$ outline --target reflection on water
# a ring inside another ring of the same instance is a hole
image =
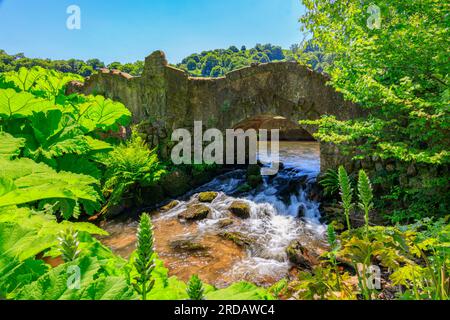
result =
[[[317,176],[320,171],[320,145],[316,142],[301,142],[279,141],[279,159],[286,167],[295,168],[305,173]],[[259,149],[259,159],[263,162],[270,162],[274,161],[271,156],[271,144],[270,143],[261,143]]]
[[[216,178],[209,183],[193,191],[192,195],[185,201],[181,201],[175,208],[152,217],[155,228],[155,248],[171,274],[187,281],[192,274],[199,274],[203,281],[221,287],[235,281],[247,280],[262,285],[270,285],[288,275],[291,266],[285,251],[292,240],[300,240],[305,247],[316,249],[323,247],[324,226],[319,222],[319,203],[311,199],[311,188],[320,169],[320,154],[318,142],[280,142],[280,161],[284,164],[277,176],[265,177],[263,185],[248,193],[239,193],[239,187],[246,182],[245,170],[237,170]],[[113,234],[103,241],[121,255],[128,256],[134,247],[136,222],[125,224],[112,221],[107,223],[104,227]],[[211,203],[205,205],[211,210],[206,220],[187,224],[178,219],[178,214],[195,204],[199,204],[197,194],[202,191],[218,191],[220,195]],[[246,203],[250,209],[250,219],[241,219],[233,216],[228,209],[233,202],[238,200]],[[225,232],[244,235],[251,240],[246,246],[239,246],[220,235]],[[221,222],[228,221],[226,225]]]

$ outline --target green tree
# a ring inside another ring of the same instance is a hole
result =
[[[114,69],[121,70],[122,68],[122,64],[119,62],[114,62],[110,63],[107,67],[110,69]]]
[[[209,54],[207,55],[202,67],[202,75],[207,77],[210,76],[211,72],[215,66],[219,65],[219,60],[216,55],[212,54]]]
[[[218,77],[223,75],[224,74],[223,70],[221,66],[215,66],[212,70],[210,76],[213,77]]]
[[[239,52],[239,49],[235,46],[230,46],[229,50],[235,53]]]
[[[92,67],[88,65],[83,65],[78,72],[81,76],[86,77],[90,76],[91,75],[94,73],[94,69]]]
[[[450,156],[448,126],[450,119],[448,106],[450,97],[448,50],[450,46],[449,9],[445,2],[434,0],[423,0],[419,1],[401,0],[396,1],[382,0],[376,2],[376,6],[358,0],[340,1],[318,0],[303,0],[307,10],[301,19],[305,30],[313,34],[314,42],[326,54],[333,55],[333,62],[325,71],[331,75],[331,84],[348,99],[356,103],[370,113],[370,118],[341,121],[327,117],[315,123],[319,125],[317,139],[340,144],[341,148],[359,158],[377,157],[399,161],[405,168],[411,165],[424,167],[413,184],[401,186],[402,193],[393,199],[392,206],[410,207],[412,211],[430,212],[434,214],[447,214],[449,205],[448,188],[448,167]],[[395,178],[389,175],[381,178],[380,184],[394,191],[399,188]],[[439,174],[430,175],[433,170]]]
[[[100,68],[104,68],[105,66],[105,64],[101,61],[98,59],[90,59],[86,61],[86,64],[90,66],[95,70],[99,69]]]
[[[196,60],[190,59],[189,60],[187,63],[187,69],[190,71],[192,71],[196,69],[197,67],[197,63],[194,61]]]

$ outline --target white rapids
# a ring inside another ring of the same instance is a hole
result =
[[[267,277],[282,278],[289,272],[290,266],[285,250],[293,240],[300,239],[306,246],[323,241],[325,226],[320,223],[319,203],[310,199],[310,186],[314,183],[320,168],[318,152],[318,145],[314,143],[301,143],[304,149],[298,150],[298,143],[282,142],[280,147],[280,161],[285,165],[276,177],[265,177],[263,185],[249,193],[241,194],[236,190],[245,182],[245,171],[237,170],[219,177],[194,191],[188,199],[157,219],[172,219],[192,204],[197,202],[197,194],[202,191],[219,191],[219,196],[211,203],[206,205],[210,208],[212,213],[208,219],[198,222],[198,233],[218,233],[220,220],[229,217],[228,207],[237,200],[246,202],[251,209],[250,218],[241,220],[240,222],[229,227],[228,231],[239,232],[251,237],[256,241],[248,247],[246,259],[240,261],[227,271],[227,276],[235,280],[250,280],[256,282]]]

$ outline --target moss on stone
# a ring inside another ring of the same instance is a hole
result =
[[[217,192],[203,192],[198,195],[198,200],[201,202],[210,203],[215,199],[217,198],[218,194]]]
[[[189,252],[198,251],[205,251],[209,248],[193,240],[187,239],[176,239],[178,240],[174,240],[169,243],[170,248],[175,251],[185,251]]]
[[[245,219],[250,217],[250,207],[246,202],[240,201],[234,201],[228,209],[231,213],[240,218],[241,218]]]
[[[219,234],[219,236],[227,240],[229,240],[233,242],[237,245],[241,247],[246,247],[252,245],[255,241],[254,239],[239,232],[223,232]]]
[[[178,205],[179,205],[180,202],[176,200],[174,200],[170,202],[161,208],[160,210],[164,212],[168,211],[174,208]]]
[[[207,206],[200,204],[196,205],[194,205],[188,208],[184,211],[179,214],[177,218],[190,221],[197,220],[201,220],[206,219],[209,213],[210,213],[210,209]]]
[[[299,241],[294,239],[286,249],[286,253],[290,262],[302,268],[307,269],[312,269],[313,266],[319,263],[318,258],[311,254],[311,252]]]
[[[218,221],[218,224],[217,222],[219,228],[225,228],[233,224],[234,224],[234,223],[233,219],[227,218],[223,219],[222,219]]]

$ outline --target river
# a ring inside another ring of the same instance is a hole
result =
[[[193,274],[198,274],[202,280],[219,287],[227,286],[232,282],[244,280],[265,286],[270,285],[290,274],[293,269],[285,251],[293,240],[300,240],[305,247],[317,251],[325,247],[324,240],[325,226],[320,223],[319,203],[314,195],[313,187],[320,169],[320,150],[317,142],[280,142],[280,160],[283,165],[276,176],[264,177],[264,182],[257,189],[244,193],[237,191],[245,182],[245,170],[236,170],[223,175],[189,193],[173,209],[153,215],[155,248],[170,273],[186,281]],[[136,221],[123,222],[111,221],[103,226],[111,235],[102,241],[123,257],[128,257],[135,245]],[[211,212],[207,219],[192,223],[185,223],[178,220],[178,215],[189,207],[198,203],[198,192],[215,191],[219,193],[215,201],[206,204]],[[234,201],[245,202],[250,208],[250,219],[233,218],[228,209]],[[243,246],[223,238],[224,231],[230,234],[240,234],[251,240]]]

